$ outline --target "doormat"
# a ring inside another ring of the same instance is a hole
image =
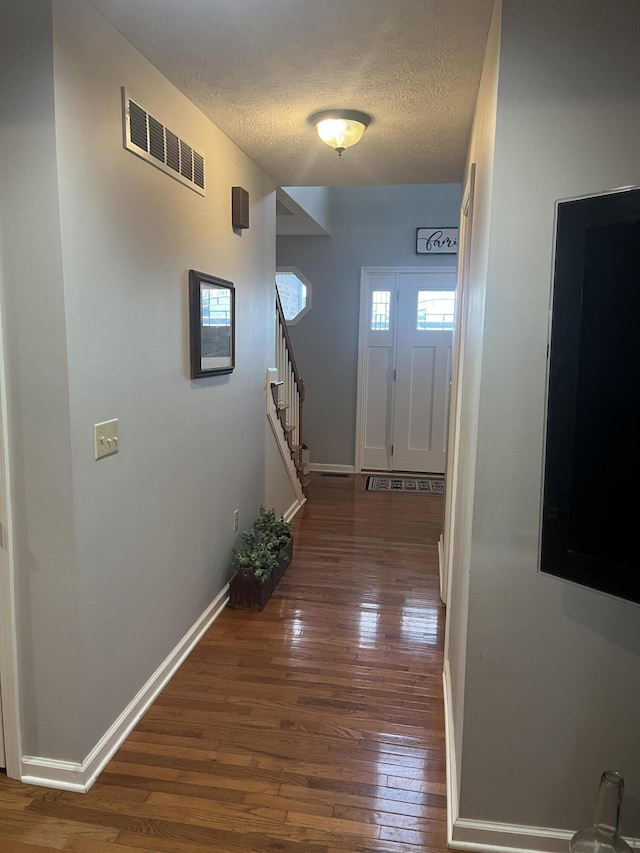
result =
[[[390,477],[368,476],[365,482],[365,490],[370,491],[398,492],[419,494],[444,495],[444,479],[425,478],[402,478]]]

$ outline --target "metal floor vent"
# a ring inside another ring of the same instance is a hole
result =
[[[205,165],[204,156],[165,126],[136,101],[130,97],[125,88],[122,88],[123,110],[124,144],[125,148],[163,171],[201,195],[205,196]]]

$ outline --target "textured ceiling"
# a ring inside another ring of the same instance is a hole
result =
[[[92,0],[94,6],[148,59],[281,186],[456,182],[461,178],[493,0],[239,0]],[[373,119],[361,142],[340,158],[317,137],[307,118],[316,111],[338,107],[367,111]]]

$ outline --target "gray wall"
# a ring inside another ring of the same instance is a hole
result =
[[[331,187],[285,187],[284,191],[313,221],[319,229],[318,233],[331,234],[332,225],[331,218]],[[277,225],[278,233],[285,233],[279,228],[289,226],[289,221],[295,217],[281,217]],[[309,234],[315,232],[297,232],[294,226],[291,230],[287,230],[287,235],[293,235],[297,233],[305,233]],[[304,223],[299,224],[304,228]]]
[[[359,305],[361,266],[404,266],[455,265],[455,256],[426,257],[415,253],[416,227],[433,225],[455,226],[459,218],[460,188],[458,184],[439,185],[409,185],[393,187],[334,187],[329,190],[332,237],[279,237],[277,241],[277,266],[295,265],[313,284],[312,309],[290,331],[296,359],[307,388],[305,407],[305,442],[310,446],[312,463],[354,465]]]
[[[0,53],[12,63],[9,99],[1,98],[13,175],[4,175],[9,195],[2,194],[4,304],[10,367],[9,405],[13,487],[16,498],[17,604],[25,754],[81,762],[228,580],[233,543],[233,510],[239,508],[241,528],[250,526],[264,497],[265,445],[265,371],[273,356],[273,279],[275,267],[275,189],[266,176],[120,36],[88,3],[65,0],[53,4],[53,42],[50,3],[26,0],[2,32],[8,43]],[[234,281],[237,291],[237,368],[230,376],[190,381],[187,286],[190,267]],[[121,89],[123,85],[145,106],[204,152],[209,164],[205,199],[122,148]],[[93,424],[114,417],[120,421],[120,453],[99,462],[93,460]],[[238,236],[230,223],[230,186],[247,187],[252,201],[251,229]]]
[[[51,3],[5,4],[0,34],[0,207],[3,338],[7,375],[8,432],[16,570],[17,623],[23,738],[35,755],[43,748],[50,758],[82,758],[80,655],[72,484],[72,452],[70,444],[70,402],[66,342],[66,322],[56,156]]]
[[[640,182],[638,139],[640,135],[640,58],[636,35],[640,27],[640,7],[635,0],[622,0],[606,8],[594,0],[504,0],[494,165],[487,271],[470,572],[460,790],[462,818],[571,829],[589,821],[600,771],[609,767],[622,771],[628,784],[623,826],[625,834],[640,836],[640,607],[541,574],[537,571],[548,312],[552,266],[554,201]],[[624,464],[624,448],[612,448],[612,464]]]

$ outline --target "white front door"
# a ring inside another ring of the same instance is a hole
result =
[[[364,269],[362,275],[358,385],[358,428],[356,444],[356,465],[360,469],[445,473],[452,335],[456,277],[455,270],[448,268],[423,269]]]
[[[398,299],[392,456],[392,469],[398,471],[445,473],[446,449],[451,368],[453,312],[455,295],[450,286],[455,286],[455,272],[437,275],[420,273],[410,275],[400,274],[398,281]]]

